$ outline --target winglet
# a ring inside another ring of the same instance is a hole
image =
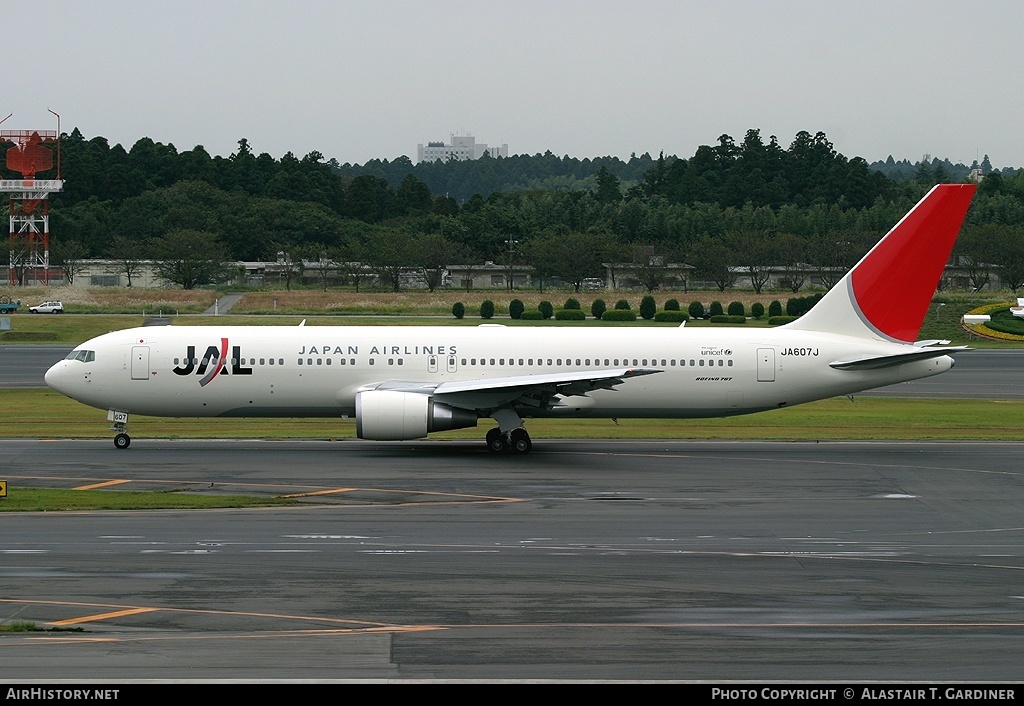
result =
[[[794,329],[851,335],[912,344],[917,337],[977,186],[973,184],[941,184],[935,186],[870,252],[806,314],[787,326]]]

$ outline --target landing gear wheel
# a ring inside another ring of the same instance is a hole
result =
[[[114,438],[114,447],[120,450],[128,448],[130,446],[131,440],[128,434],[124,433],[118,433]]]
[[[509,446],[506,436],[501,432],[499,428],[492,428],[487,433],[485,437],[488,449],[492,453],[501,453],[507,450]]]
[[[511,449],[518,454],[524,454],[529,453],[532,449],[532,442],[527,431],[521,427],[512,431],[510,434]]]

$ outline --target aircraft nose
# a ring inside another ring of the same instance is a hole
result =
[[[56,391],[64,393],[61,387],[64,363],[63,361],[59,361],[48,369],[44,376],[44,380],[48,386]]]

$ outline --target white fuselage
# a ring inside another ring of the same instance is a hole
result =
[[[87,405],[132,414],[191,417],[226,416],[271,416],[286,417],[355,415],[358,390],[385,382],[404,382],[425,388],[452,381],[483,380],[615,368],[638,368],[662,371],[623,381],[615,387],[564,397],[547,409],[516,408],[522,417],[559,416],[608,417],[713,417],[764,411],[929,376],[951,369],[954,360],[946,355],[869,370],[835,370],[828,363],[852,357],[893,355],[914,348],[905,344],[784,328],[601,328],[485,325],[476,327],[442,326],[379,327],[347,326],[146,327],[114,332],[92,339],[75,349],[81,353],[54,365],[45,377],[50,386]]]

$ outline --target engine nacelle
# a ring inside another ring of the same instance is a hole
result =
[[[424,394],[387,390],[371,390],[357,393],[355,401],[357,437],[370,440],[408,440],[421,438],[434,431],[441,431],[477,426],[478,416],[475,411],[451,407],[434,401],[429,395]]]

